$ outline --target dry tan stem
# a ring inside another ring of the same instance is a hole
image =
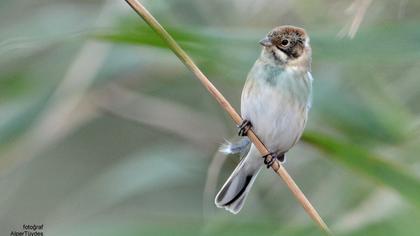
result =
[[[193,61],[161,25],[157,21],[139,1],[135,0],[125,0],[145,21],[168,45],[169,47],[185,65],[189,69],[193,72],[196,77],[217,101],[221,106],[231,117],[237,125],[241,124],[242,119],[232,106],[210,81],[206,77]],[[280,162],[276,161],[272,166],[272,169],[281,177],[298,201],[300,203],[307,213],[327,235],[332,235],[328,227],[316,210],[308,200]],[[254,133],[251,129],[247,134],[250,139],[263,156],[270,153],[264,145]]]
[[[354,0],[347,10],[350,14],[354,14],[353,19],[353,20],[340,31],[338,35],[340,37],[344,37],[346,36],[352,39],[354,38],[366,14],[367,10],[373,1],[374,0]]]

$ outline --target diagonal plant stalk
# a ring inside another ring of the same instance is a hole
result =
[[[239,125],[243,122],[241,117],[232,106],[202,72],[188,55],[150,13],[138,0],[125,0],[137,14],[141,16],[146,23],[154,30],[185,65],[190,70],[191,70],[196,77],[217,101],[224,110],[230,115],[234,122]],[[276,160],[271,167],[283,180],[307,213],[325,234],[332,235],[330,230],[319,214],[297,185],[281,163]],[[250,128],[247,134],[249,138],[260,152],[263,156],[269,154],[269,152],[265,146]]]

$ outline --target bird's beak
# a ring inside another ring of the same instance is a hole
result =
[[[260,44],[265,47],[271,46],[273,45],[270,39],[266,36],[266,37],[259,41]]]

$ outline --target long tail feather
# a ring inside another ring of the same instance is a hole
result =
[[[246,197],[250,190],[252,185],[256,178],[262,166],[262,161],[258,154],[253,145],[247,156],[243,159],[241,161],[223,186],[217,195],[215,199],[215,203],[217,207],[224,208],[232,213],[237,214],[242,208],[244,204]]]

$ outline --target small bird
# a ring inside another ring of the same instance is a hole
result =
[[[242,159],[231,175],[218,193],[215,199],[216,206],[237,214],[243,206],[246,198],[257,175],[264,164],[269,168],[276,159],[284,163],[285,153],[297,143],[303,132],[311,105],[312,77],[310,73],[311,69],[311,48],[309,44],[310,39],[304,29],[292,26],[278,26],[271,31],[259,42],[263,47],[261,53],[248,75],[241,95],[241,114],[244,122],[238,127],[240,136],[246,136],[247,131],[251,128],[266,146],[271,153],[262,158],[260,153],[247,137],[243,137],[239,142],[223,144],[219,150],[227,154],[246,153],[246,157]]]

